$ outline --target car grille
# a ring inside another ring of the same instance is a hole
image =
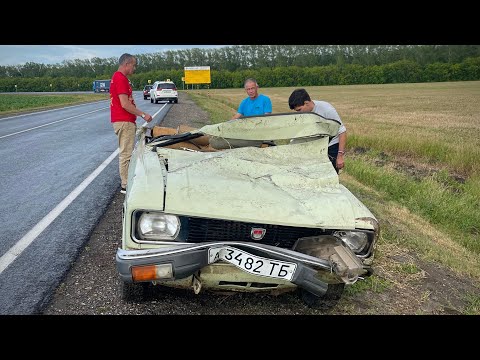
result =
[[[285,248],[291,249],[298,238],[312,236],[325,235],[325,231],[321,229],[295,227],[266,224],[250,223],[212,219],[195,218],[191,217],[188,220],[188,236],[186,240],[188,242],[198,243],[210,241],[238,241],[253,242]],[[255,240],[250,236],[252,228],[262,228],[266,230],[264,237],[260,240]]]

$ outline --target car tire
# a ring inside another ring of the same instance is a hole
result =
[[[327,310],[334,307],[340,299],[343,293],[345,285],[343,282],[338,284],[329,284],[326,292],[323,296],[319,296],[312,293],[304,289],[300,289],[300,296],[302,300],[307,306],[311,308],[323,310]]]
[[[144,100],[147,100],[147,98],[148,97],[144,96]]]
[[[178,103],[178,99],[174,99],[176,100],[173,102]]]
[[[122,282],[122,297],[124,301],[129,302],[139,302],[147,300],[151,295],[153,291],[153,285],[149,282],[134,283],[128,282]]]

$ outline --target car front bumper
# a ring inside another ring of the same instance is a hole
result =
[[[296,270],[290,282],[319,296],[325,295],[329,284],[318,276],[319,271],[331,275],[335,270],[335,265],[330,261],[287,249],[267,245],[239,242],[210,242],[198,244],[178,244],[156,249],[132,250],[118,249],[116,255],[117,270],[123,282],[133,282],[131,268],[138,266],[170,264],[173,271],[173,278],[160,280],[180,280],[193,275],[203,268],[209,266],[209,249],[219,247],[237,248],[248,253],[254,253],[258,256],[274,260],[287,262],[296,264]],[[281,284],[286,280],[278,279]]]

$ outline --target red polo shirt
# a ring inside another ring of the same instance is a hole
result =
[[[111,122],[124,121],[135,123],[136,121],[136,115],[130,113],[125,110],[121,105],[120,100],[118,94],[126,94],[130,102],[136,107],[133,97],[132,93],[132,89],[129,82],[127,77],[122,73],[120,71],[116,71],[113,75],[111,80],[110,89],[110,100],[111,118]]]

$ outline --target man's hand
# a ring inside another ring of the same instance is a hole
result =
[[[151,115],[146,113],[144,113],[143,112],[142,117],[146,122],[149,122],[153,120],[151,119],[153,119]]]
[[[340,153],[340,151],[337,155],[336,164],[338,170],[339,168],[339,170],[344,168],[344,153]]]

